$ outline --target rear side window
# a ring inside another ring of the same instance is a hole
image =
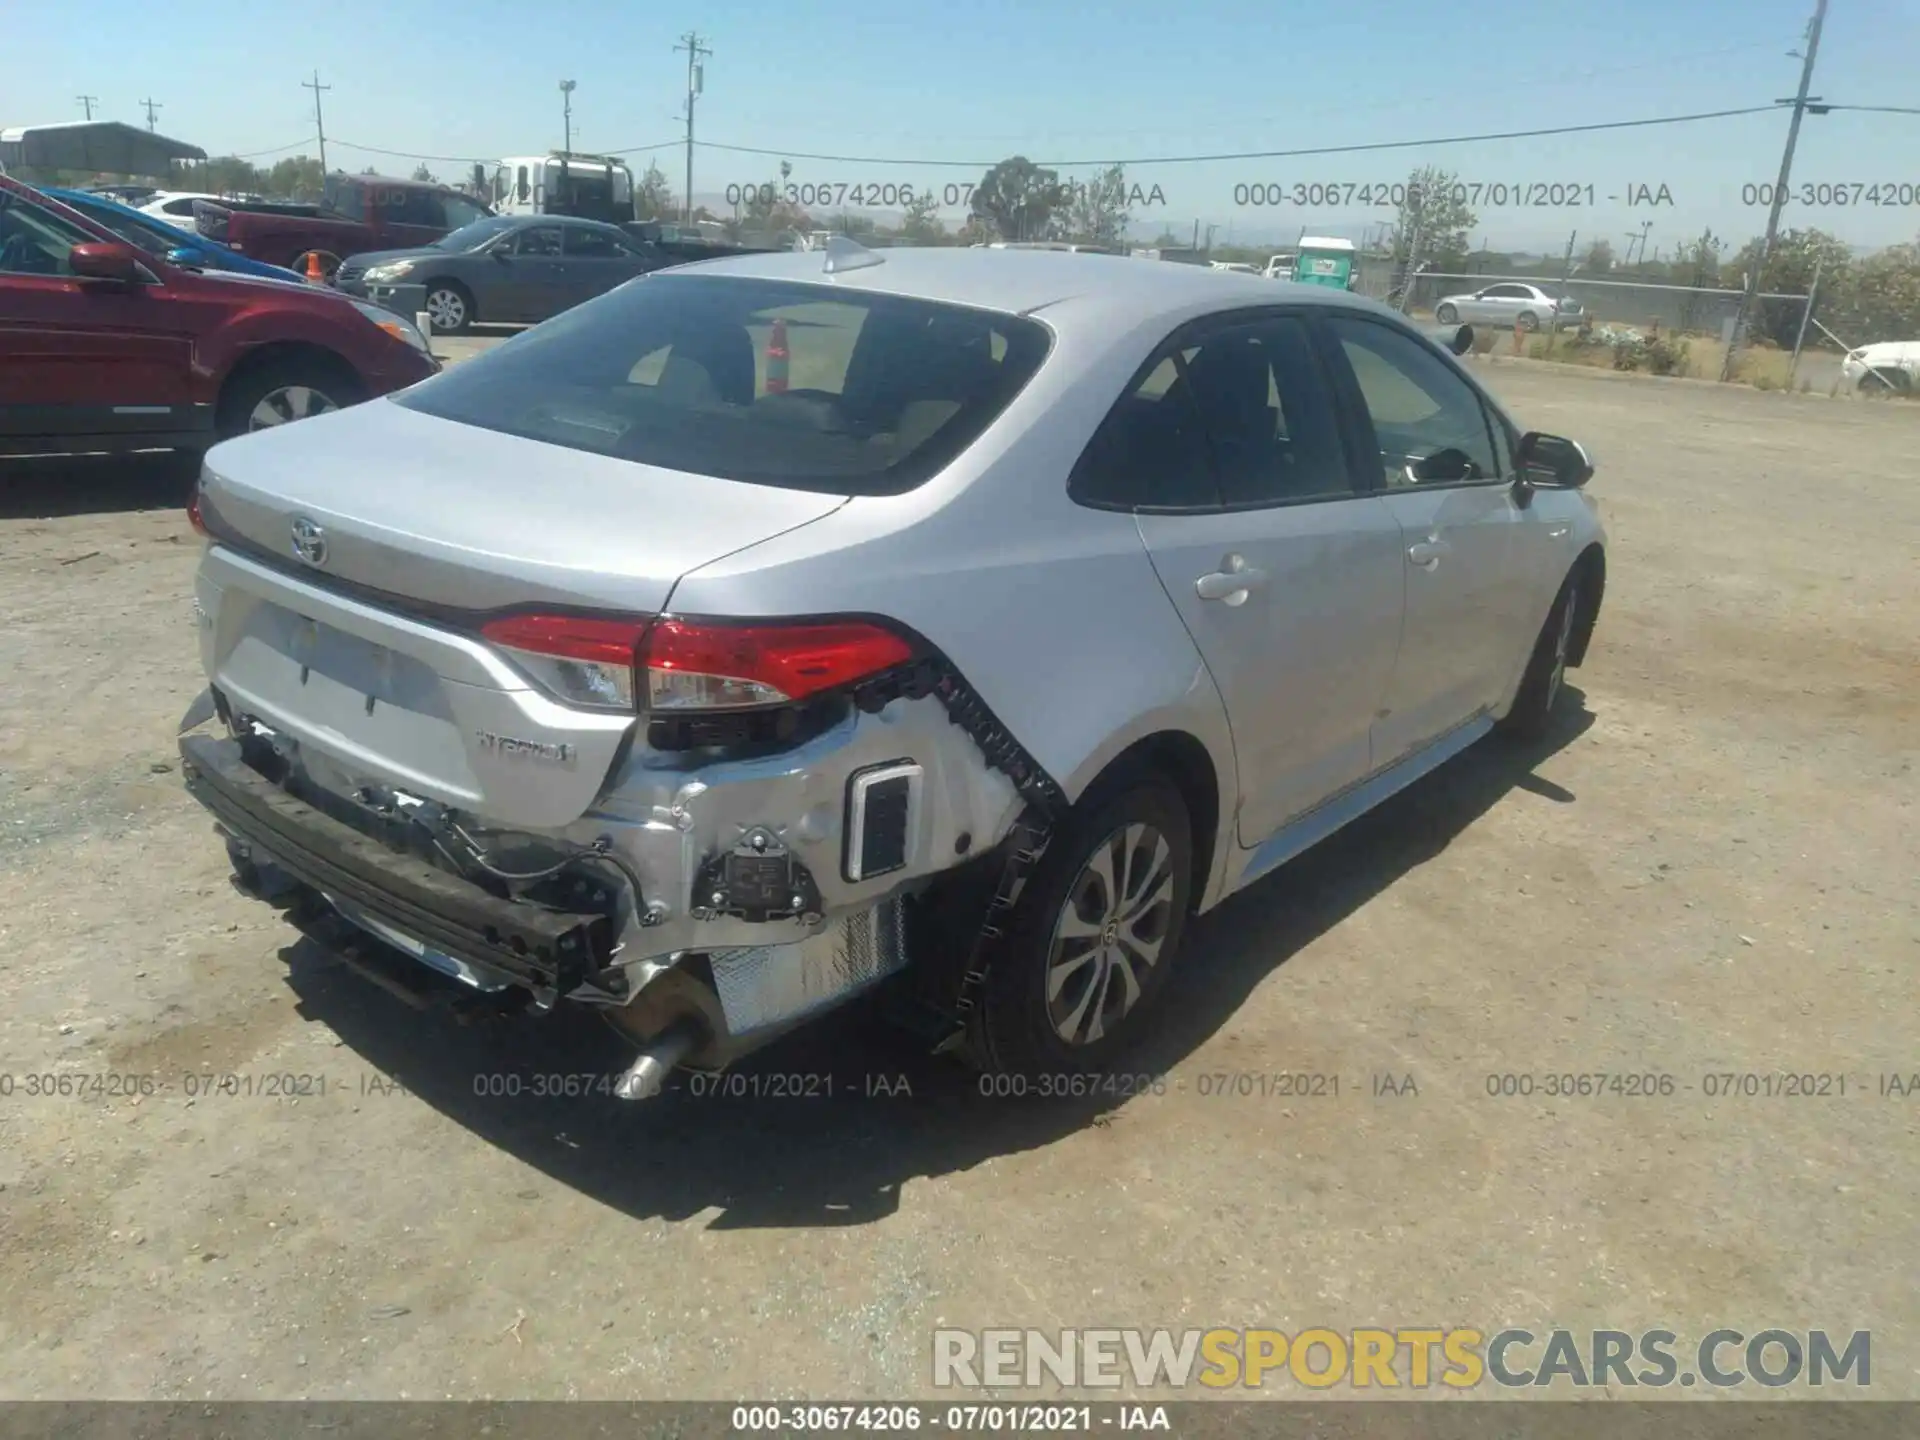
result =
[[[1257,506],[1351,498],[1354,485],[1336,423],[1332,394],[1304,322],[1292,316],[1272,316],[1214,329],[1161,357],[1117,404],[1091,442],[1070,480],[1069,493],[1082,503],[1154,510],[1183,510]]]
[[[951,462],[999,416],[1043,362],[1050,342],[1045,328],[1026,318],[906,298],[739,277],[659,273],[589,303],[394,398],[397,404],[461,423],[661,467],[778,487],[857,495],[899,494],[923,482]]]

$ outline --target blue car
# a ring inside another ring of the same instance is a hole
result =
[[[100,194],[55,187],[40,187],[43,193],[109,229],[142,250],[182,266],[206,270],[216,270],[305,284],[303,276],[292,270],[247,257],[191,231],[179,229]]]

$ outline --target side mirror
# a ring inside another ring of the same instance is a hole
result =
[[[164,257],[169,264],[191,268],[199,268],[202,263],[200,252],[188,247],[169,248]]]
[[[1583,447],[1573,440],[1537,432],[1529,432],[1521,438],[1516,455],[1516,462],[1526,483],[1541,488],[1578,489],[1586,485],[1594,473],[1593,462]]]
[[[69,257],[70,268],[75,277],[128,284],[136,283],[140,276],[139,254],[131,247],[122,243],[91,242],[74,246]]]

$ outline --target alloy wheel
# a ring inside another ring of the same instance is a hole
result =
[[[1558,700],[1563,686],[1571,647],[1577,608],[1577,591],[1569,590],[1563,603],[1555,637],[1552,663],[1547,682],[1546,708],[1551,710]]]
[[[459,293],[448,289],[435,289],[426,299],[426,309],[436,330],[454,331],[460,328],[466,323],[466,305]]]
[[[1046,976],[1047,1019],[1056,1034],[1070,1046],[1092,1045],[1104,1038],[1137,1003],[1153,966],[1158,962],[1170,928],[1174,890],[1171,846],[1155,826],[1137,820],[1110,834],[1095,847],[1071,885],[1053,931]]]
[[[273,427],[339,409],[331,398],[319,390],[303,385],[287,385],[270,391],[256,404],[249,416],[248,428],[250,432]]]

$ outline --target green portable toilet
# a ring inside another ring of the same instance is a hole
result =
[[[1294,278],[1296,282],[1349,290],[1354,289],[1354,267],[1356,247],[1353,241],[1336,237],[1303,236],[1299,241],[1295,263]]]

